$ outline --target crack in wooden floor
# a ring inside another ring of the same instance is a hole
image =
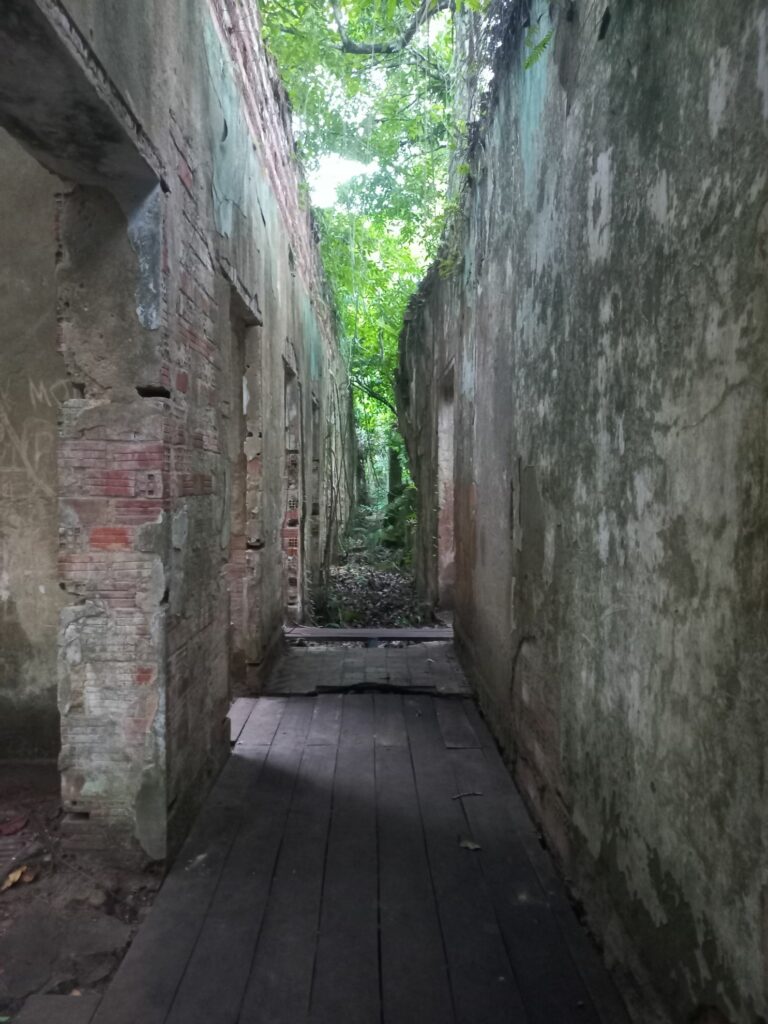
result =
[[[393,692],[420,692],[429,694],[470,696],[471,692],[457,659],[451,642],[415,643],[405,647],[375,647],[365,648],[326,644],[315,646],[290,648],[275,668],[266,688],[266,694],[313,694],[332,692],[362,691],[366,689],[387,689]]]
[[[232,712],[234,750],[148,918],[94,1017],[94,1024],[483,1024],[622,1024],[628,1020],[623,1004],[572,908],[473,700],[414,693],[348,693],[268,697],[235,703]]]

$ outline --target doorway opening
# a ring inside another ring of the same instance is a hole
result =
[[[228,359],[227,385],[228,393],[223,404],[229,481],[228,491],[227,542],[224,546],[230,605],[230,672],[233,687],[237,693],[245,683],[246,661],[245,651],[247,628],[246,571],[246,537],[247,515],[246,490],[247,466],[245,450],[247,389],[245,344],[247,324],[239,305],[236,293],[232,292],[230,300],[229,331],[229,344],[225,349]]]
[[[230,670],[234,693],[246,692],[249,666],[258,666],[262,660],[262,629],[260,602],[258,598],[263,547],[262,528],[262,414],[261,319],[240,294],[235,285],[230,285],[226,378],[228,393],[224,401],[228,475],[227,542],[225,546],[226,569],[230,603]]]
[[[286,361],[284,385],[285,435],[285,464],[283,481],[284,513],[282,534],[284,601],[285,621],[291,625],[301,622],[303,610],[303,586],[302,582],[303,558],[303,530],[302,517],[303,493],[301,441],[302,437],[301,408],[301,385],[293,368]]]
[[[438,531],[438,600],[440,608],[453,609],[455,582],[454,487],[454,369],[452,364],[442,377],[438,399]]]
[[[312,434],[311,441],[312,449],[310,499],[308,560],[309,575],[312,582],[316,582],[320,576],[322,554],[320,548],[321,521],[322,473],[322,426],[321,407],[318,399],[313,393],[312,398]]]
[[[156,151],[87,48],[72,48],[73,26],[43,5],[16,3],[13,16],[0,20],[0,123],[9,134],[0,136],[3,205],[4,245],[22,244],[3,263],[3,376],[0,453],[0,599],[1,693],[24,694],[23,720],[14,723],[1,707],[0,750],[10,751],[2,734],[8,725],[16,737],[27,733],[30,745],[15,755],[59,755],[65,824],[80,836],[124,837],[126,850],[140,848],[154,860],[166,851],[167,778],[158,711],[164,675],[163,648],[153,624],[164,599],[162,529],[153,530],[154,549],[142,541],[141,530],[163,524],[170,495],[164,443],[169,380],[161,332],[165,314],[162,274],[164,178]],[[150,721],[146,736],[131,724]]]

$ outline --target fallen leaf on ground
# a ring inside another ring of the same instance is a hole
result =
[[[398,570],[388,570],[353,564],[330,569],[324,607],[315,609],[317,625],[369,627],[398,627],[419,626],[424,624],[424,614],[417,595],[413,579],[409,574]]]
[[[15,835],[23,829],[28,823],[28,816],[19,816],[4,822],[0,823],[0,835],[5,837]]]
[[[20,881],[27,868],[26,864],[13,870],[8,874],[0,889],[0,893],[5,892]]]
[[[459,843],[460,847],[467,850],[474,851],[478,851],[482,849],[480,845],[468,838],[462,838]]]
[[[33,882],[37,877],[38,871],[28,865],[22,865],[17,868],[13,869],[6,877],[0,889],[1,894],[21,882],[27,884]]]

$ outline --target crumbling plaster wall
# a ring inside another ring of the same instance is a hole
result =
[[[63,788],[71,826],[90,845],[99,829],[112,846],[134,839],[146,857],[163,857],[174,848],[228,748],[226,714],[230,690],[232,592],[247,624],[247,685],[256,693],[265,663],[278,643],[283,613],[284,360],[292,360],[302,385],[304,453],[311,453],[312,396],[328,410],[333,382],[346,394],[346,375],[336,347],[308,213],[301,203],[286,99],[259,37],[256,6],[229,0],[107,2],[40,0],[39,8],[77,52],[90,77],[105,80],[145,148],[158,185],[140,195],[123,195],[120,166],[110,165],[106,189],[76,178],[60,216],[58,285],[59,343],[77,396],[63,405],[59,455],[62,503],[61,575],[71,603],[62,613],[60,641]],[[240,395],[246,464],[245,550],[232,528],[234,395]],[[233,356],[233,316],[245,333],[244,368]],[[43,162],[53,162],[44,138],[34,149]],[[25,129],[16,109],[14,126]]]
[[[399,385],[401,414],[422,496],[419,566],[433,574],[435,433],[439,374],[456,359],[456,629],[483,705],[514,765],[517,779],[610,953],[648,973],[678,1021],[707,1004],[743,1024],[768,1017],[768,492],[768,13],[763,2],[647,4],[581,1],[566,10],[537,7],[533,16],[556,19],[555,39],[544,57],[526,73],[519,34],[504,53],[489,117],[473,153],[459,266],[446,278],[433,272],[414,304],[404,331]],[[434,594],[434,574],[422,582]]]
[[[56,446],[58,409],[69,394],[64,365],[57,351],[54,224],[56,195],[62,184],[27,154],[10,135],[0,129],[0,412],[0,759],[56,757],[59,745],[59,725],[56,701],[58,613],[63,598],[58,587],[57,556],[58,523]]]

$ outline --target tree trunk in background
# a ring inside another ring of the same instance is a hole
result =
[[[403,474],[402,465],[398,451],[390,447],[389,452],[388,483],[388,502],[391,503],[399,497],[403,491]]]

